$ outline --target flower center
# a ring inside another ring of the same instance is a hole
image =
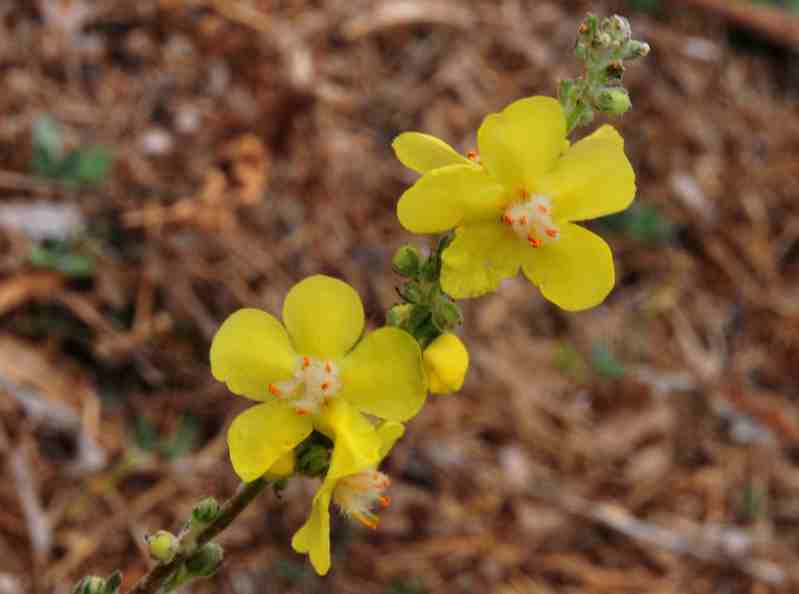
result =
[[[337,366],[331,360],[321,360],[301,355],[297,360],[294,373],[291,379],[269,384],[268,388],[270,393],[279,398],[286,399],[299,415],[317,414],[320,408],[341,389],[341,383]]]
[[[369,528],[376,529],[379,521],[377,514],[372,511],[376,506],[386,508],[390,503],[390,498],[382,494],[390,485],[390,479],[386,474],[372,469],[353,475],[348,476],[337,481],[333,494],[333,500],[345,515],[354,518]]]
[[[501,218],[502,223],[509,225],[519,237],[528,242],[531,246],[536,248],[560,238],[560,229],[554,223],[552,219],[552,206],[549,197],[538,195],[531,197],[526,192],[522,192],[523,199],[510,205],[504,212]]]

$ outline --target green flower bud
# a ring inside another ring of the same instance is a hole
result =
[[[107,584],[106,579],[98,576],[86,576],[77,583],[73,589],[73,594],[105,594]]]
[[[608,33],[619,46],[626,44],[631,38],[631,27],[629,21],[624,17],[618,15],[614,15],[603,20],[602,29]]]
[[[330,463],[330,449],[321,444],[316,443],[312,443],[298,451],[297,462],[298,468],[301,473],[310,476],[322,476],[326,473]]]
[[[186,569],[192,576],[199,577],[208,577],[214,574],[220,566],[223,560],[224,552],[221,546],[213,542],[209,542],[204,545],[187,560],[185,564]]]
[[[119,570],[115,570],[106,580],[105,594],[116,594],[118,590],[122,583],[122,574]]]
[[[442,332],[453,329],[463,322],[463,315],[459,307],[453,302],[441,300],[436,306],[433,312],[433,322],[438,329]]]
[[[414,282],[408,282],[399,289],[400,296],[408,302],[414,304],[422,302],[424,297],[422,290],[418,283]]]
[[[598,100],[598,108],[603,112],[615,115],[621,115],[628,111],[631,107],[631,102],[628,94],[626,90],[622,88],[607,88],[600,93]]]
[[[217,500],[213,497],[206,497],[195,505],[192,511],[192,518],[197,522],[204,524],[208,524],[215,520],[219,512],[220,506]]]
[[[387,324],[390,326],[394,326],[398,327],[407,322],[412,312],[414,306],[410,304],[399,304],[390,308],[387,313]]]
[[[165,530],[160,530],[155,533],[145,537],[146,542],[150,556],[155,560],[165,563],[169,563],[174,559],[179,547],[178,539],[171,533]]]
[[[644,57],[648,55],[650,51],[650,47],[648,43],[635,40],[631,40],[627,45],[623,57],[628,60]]]
[[[395,271],[399,274],[406,277],[415,277],[419,271],[420,261],[420,255],[418,249],[411,245],[404,245],[397,249],[392,260],[392,265]]]

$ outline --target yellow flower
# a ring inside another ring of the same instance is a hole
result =
[[[387,420],[404,421],[414,416],[422,406],[426,395],[426,383],[419,346],[409,334],[397,328],[382,328],[368,334],[358,342],[364,327],[363,306],[356,292],[344,282],[327,276],[318,275],[304,279],[289,291],[283,306],[283,324],[267,313],[254,309],[242,309],[231,315],[221,326],[212,342],[210,356],[212,373],[216,379],[226,383],[232,393],[263,402],[242,412],[233,422],[228,432],[228,442],[233,468],[243,481],[250,482],[261,476],[309,435],[314,428],[326,433],[330,431],[328,419],[333,402]],[[374,452],[365,452],[364,456],[371,461]]]
[[[566,123],[560,103],[549,97],[531,97],[514,102],[503,111],[486,117],[478,132],[479,159],[469,160],[435,137],[413,132],[400,135],[392,144],[401,163],[423,175],[420,179],[400,197],[397,216],[404,227],[413,233],[437,233],[456,228],[455,238],[443,255],[441,286],[453,298],[475,297],[495,290],[503,279],[515,275],[520,267],[527,278],[540,289],[544,297],[566,310],[584,310],[602,302],[614,285],[614,268],[611,250],[601,238],[575,223],[624,210],[635,196],[634,172],[624,153],[623,140],[615,129],[606,125],[571,146],[565,143]]]
[[[299,553],[308,554],[314,569],[321,575],[325,575],[330,567],[330,503],[335,503],[343,514],[357,520],[368,527],[376,530],[378,520],[372,509],[378,506],[385,507],[389,504],[389,498],[383,494],[391,482],[386,475],[376,470],[380,462],[388,453],[404,432],[403,424],[387,420],[376,428],[360,415],[353,415],[343,409],[328,416],[330,436],[335,443],[328,472],[313,501],[311,514],[306,522],[293,537],[292,546]],[[377,447],[375,458],[369,460],[357,453]]]
[[[463,384],[469,363],[469,355],[464,343],[455,335],[448,332],[438,337],[424,350],[423,357],[425,369],[427,375],[430,392],[438,394],[446,394],[458,391]]]

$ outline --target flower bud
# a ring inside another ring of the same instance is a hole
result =
[[[410,304],[399,304],[390,308],[387,313],[387,325],[398,327],[402,326],[410,317],[414,306]]]
[[[195,505],[192,512],[192,516],[195,521],[204,524],[208,524],[215,520],[219,512],[220,506],[217,500],[213,497],[206,497]]]
[[[148,552],[153,559],[164,563],[169,563],[174,559],[179,547],[178,539],[171,533],[165,530],[160,530],[155,533],[147,536],[145,540],[148,547]]]
[[[199,577],[208,577],[214,574],[218,569],[222,562],[224,556],[224,552],[221,546],[213,542],[209,542],[204,545],[189,558],[185,564],[186,569],[192,576]]]
[[[469,365],[469,357],[467,349],[461,340],[454,334],[446,333],[435,339],[423,352],[424,365],[428,380],[430,392],[437,394],[446,394],[454,392],[461,388]]]
[[[330,463],[330,452],[329,448],[317,443],[312,443],[306,447],[302,448],[298,457],[298,467],[301,473],[310,476],[321,476],[326,473]]]
[[[296,464],[295,459],[295,454],[293,450],[291,450],[280,457],[268,470],[265,475],[266,479],[273,482],[290,476],[294,473]]]
[[[454,303],[448,300],[441,300],[436,306],[433,312],[433,322],[440,331],[445,332],[459,326],[463,321],[463,316],[459,307]]]
[[[404,245],[397,249],[392,260],[392,265],[395,271],[399,274],[406,277],[415,277],[419,271],[420,261],[420,255],[418,249],[411,245]]]
[[[422,302],[424,296],[421,288],[417,282],[408,282],[399,289],[400,296],[408,302],[414,304]]]
[[[624,55],[624,59],[630,60],[647,56],[650,51],[650,47],[648,43],[635,40],[631,40],[626,46]]]
[[[607,88],[600,93],[598,100],[598,108],[603,112],[615,115],[621,115],[628,111],[631,107],[631,102],[628,94],[624,88]]]
[[[105,594],[106,590],[106,579],[98,576],[86,576],[77,583],[73,589],[73,594]]]

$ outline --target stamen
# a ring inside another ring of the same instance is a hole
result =
[[[478,154],[477,150],[473,149],[472,149],[468,151],[466,155],[468,159],[473,161],[477,159],[478,158]]]
[[[389,496],[382,496],[378,498],[379,505],[383,508],[388,508],[391,502],[391,500]]]
[[[332,360],[319,360],[309,356],[299,356],[295,362],[295,370],[292,378],[268,386],[269,392],[276,396],[287,398],[289,403],[299,415],[317,414],[322,406],[341,389],[341,383],[338,373],[338,368]]]
[[[545,196],[537,195],[530,197],[526,190],[519,190],[519,194],[523,196],[522,200],[509,205],[501,216],[502,223],[509,225],[519,238],[525,241],[531,246],[535,248],[541,247],[554,240],[560,239],[560,230],[553,220],[552,215],[552,207],[550,199]]]
[[[363,513],[357,512],[351,515],[362,524],[367,527],[373,530],[377,530],[379,521],[377,517],[367,512]]]

